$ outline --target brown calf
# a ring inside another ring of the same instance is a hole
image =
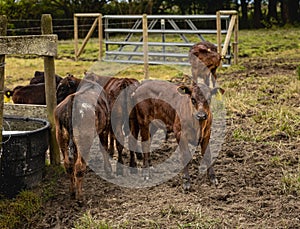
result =
[[[45,87],[44,78],[44,72],[36,71],[34,77],[30,80],[30,84],[29,85],[21,86],[16,86],[13,90],[5,89],[5,96],[8,98],[12,97],[12,101],[16,104],[29,104],[46,105]],[[56,79],[56,86],[58,86],[59,81],[63,78],[59,77],[61,76],[55,75]]]
[[[130,108],[131,100],[130,102],[132,92],[139,86],[139,81],[135,79],[131,78],[111,78],[104,87],[104,89],[108,95],[110,109],[111,111],[111,127],[109,137],[110,135],[110,142],[109,151],[110,155],[114,155],[114,143],[115,141],[118,154],[118,158],[117,169],[116,171],[117,175],[122,175],[123,173],[121,164],[123,164],[123,158],[122,154],[124,146],[124,139],[129,133],[129,116]],[[133,154],[130,158],[130,164],[132,168],[136,166]]]
[[[17,86],[12,90],[7,89],[5,90],[5,94],[8,98],[12,97],[12,101],[16,104],[31,104],[44,105],[46,104],[45,91],[45,84],[43,83],[38,83],[40,84],[35,84],[23,86]]]
[[[30,81],[30,84],[45,83],[45,79],[44,72],[40,71],[35,71],[34,76]],[[57,86],[58,84],[62,78],[61,76],[55,74],[56,84]]]
[[[104,87],[104,91],[105,90],[108,97],[109,106],[111,111],[111,124],[109,136],[110,138],[110,143],[108,151],[110,152],[110,156],[114,154],[114,142],[116,142],[116,146],[118,153],[117,174],[122,175],[123,173],[121,164],[123,164],[123,159],[122,154],[124,143],[124,138],[129,132],[128,122],[129,112],[129,104],[130,94],[137,88],[139,84],[138,80],[131,78],[118,78],[103,76],[99,76],[93,73],[85,73],[85,79],[93,81]],[[59,103],[67,96],[72,93],[76,92],[80,83],[81,83],[81,79],[75,77],[70,75],[60,81],[56,92],[58,103]],[[132,158],[130,163],[136,163]]]
[[[74,75],[69,74],[58,83],[56,94],[58,104],[59,103],[65,98],[69,95],[76,92],[77,91],[82,79],[72,76]],[[93,73],[85,73],[84,79],[92,81],[97,83],[101,86],[104,87],[108,81],[112,79],[112,77],[104,76],[99,76]]]
[[[187,191],[190,187],[190,178],[188,168],[188,163],[192,158],[189,148],[187,144],[200,145],[202,154],[209,150],[208,144],[210,139],[212,119],[212,114],[209,106],[211,94],[216,93],[217,89],[210,90],[205,84],[200,87],[194,83],[192,87],[182,86],[177,86],[169,82],[156,80],[147,80],[140,85],[133,94],[133,99],[135,106],[135,112],[130,115],[130,128],[133,136],[136,140],[140,131],[142,146],[142,151],[144,155],[143,161],[144,171],[144,178],[149,180],[150,150],[150,136],[149,125],[155,120],[159,120],[164,123],[168,131],[174,132],[182,157],[184,179],[183,188]],[[207,169],[213,182],[215,178],[213,168],[209,164]],[[136,141],[131,141],[130,146],[131,149],[136,149]]]
[[[102,152],[104,160],[104,170],[109,177],[112,171],[107,152],[109,124],[109,109],[105,92],[98,84],[86,80],[80,88],[79,91],[68,96],[55,109],[54,115],[56,126],[56,136],[64,161],[64,165],[67,173],[69,174],[71,183],[70,188],[71,195],[72,195],[77,199],[82,199],[82,183],[84,174],[86,170],[86,161],[96,133],[99,137],[100,143],[100,149]]]
[[[209,42],[205,41],[201,41],[201,42],[194,44],[189,51],[189,60],[191,64],[192,70],[192,74],[194,82],[197,82],[197,78],[199,77],[203,79],[205,84],[208,86],[210,85],[210,75],[211,77],[214,88],[215,86],[217,77],[216,72],[217,69],[221,62],[221,55],[218,53],[217,48],[215,45]]]

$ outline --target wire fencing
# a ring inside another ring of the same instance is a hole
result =
[[[32,19],[16,20],[8,20],[7,33],[8,36],[27,35],[41,35],[41,23],[40,19]],[[62,18],[60,19],[52,19],[53,27],[53,33],[58,35],[59,39],[74,39],[74,22],[73,18]],[[88,32],[92,25],[94,20],[93,18],[78,18],[78,37],[83,39]],[[132,20],[128,20],[124,19],[125,20],[111,20],[109,24],[109,28],[128,28],[133,27]],[[199,20],[194,21],[195,25],[200,27],[204,29],[206,28],[215,29],[215,19],[207,20],[204,21],[199,19]],[[96,28],[92,36],[93,37],[97,37],[98,32]],[[178,21],[174,21],[179,24],[183,22],[178,20]]]

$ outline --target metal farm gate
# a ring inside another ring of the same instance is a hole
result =
[[[237,26],[237,20],[236,11],[230,11],[230,14],[225,11],[220,11],[215,15],[120,15],[107,15],[103,16],[104,22],[104,34],[105,56],[102,60],[108,62],[130,63],[135,64],[142,64],[146,62],[150,64],[166,64],[189,65],[188,57],[188,53],[191,46],[200,41],[209,41],[216,44],[218,50],[224,58],[222,62],[223,66],[230,65],[232,61],[231,60],[234,55],[231,51],[230,37],[234,26]],[[237,55],[237,32],[235,32],[234,50],[234,54]],[[222,34],[226,34],[225,45],[226,43],[226,50],[221,50],[224,45],[221,40]],[[221,45],[216,43],[221,41]],[[234,15],[234,21],[231,19]],[[237,56],[235,56],[235,64]]]

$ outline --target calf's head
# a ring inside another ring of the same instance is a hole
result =
[[[203,84],[199,84],[193,83],[194,84],[190,87],[183,85],[179,86],[177,89],[178,92],[183,95],[188,95],[190,98],[191,105],[193,110],[193,115],[196,120],[201,121],[205,120],[207,119],[210,112],[210,110],[209,106],[211,101],[212,95],[216,94],[219,90],[223,95],[224,91],[224,90],[220,88],[215,88],[211,89],[207,86]]]
[[[63,78],[59,83],[56,91],[57,103],[59,103],[64,100],[67,96],[76,92],[79,84],[81,80],[77,78],[72,75],[68,74],[67,77]]]

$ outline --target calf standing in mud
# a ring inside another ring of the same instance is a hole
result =
[[[202,156],[209,149],[208,145],[211,133],[212,113],[209,107],[211,96],[217,92],[219,88],[211,89],[204,85],[198,85],[194,83],[191,87],[185,86],[177,86],[169,82],[156,80],[146,80],[139,86],[133,94],[133,100],[135,105],[134,110],[131,114],[130,119],[130,126],[133,137],[137,139],[139,132],[141,136],[143,157],[143,164],[144,168],[143,173],[145,179],[149,179],[150,175],[149,169],[150,163],[150,130],[149,126],[155,120],[159,120],[164,123],[168,131],[174,132],[182,157],[183,173],[183,187],[185,191],[190,189],[189,161],[193,158],[188,145],[189,144],[201,146]],[[210,178],[214,184],[216,181],[214,171],[209,163],[207,166]],[[130,145],[131,149],[136,150],[136,140],[131,140]]]
[[[54,114],[56,129],[56,138],[63,156],[66,172],[69,174],[71,183],[70,188],[71,195],[72,195],[77,199],[82,199],[82,183],[86,168],[86,161],[89,157],[89,152],[94,140],[96,133],[99,137],[100,141],[100,150],[102,151],[104,163],[104,170],[109,176],[111,173],[111,166],[108,157],[107,150],[108,146],[109,118],[109,108],[105,92],[99,84],[89,81],[84,81],[84,83],[77,92],[66,97],[56,108]]]
[[[119,78],[103,76],[99,76],[93,73],[85,73],[85,79],[80,79],[73,76],[69,75],[60,81],[57,90],[57,100],[59,104],[62,101],[70,94],[75,92],[79,89],[80,84],[86,80],[90,80],[102,86],[108,97],[108,102],[110,110],[111,119],[109,135],[109,146],[108,151],[112,157],[114,153],[114,143],[116,143],[118,154],[117,175],[123,175],[123,167],[120,165],[123,164],[123,159],[122,154],[124,146],[124,139],[129,133],[128,121],[124,119],[129,116],[130,95],[139,85],[139,81],[133,78]],[[133,161],[131,158],[131,162]]]

